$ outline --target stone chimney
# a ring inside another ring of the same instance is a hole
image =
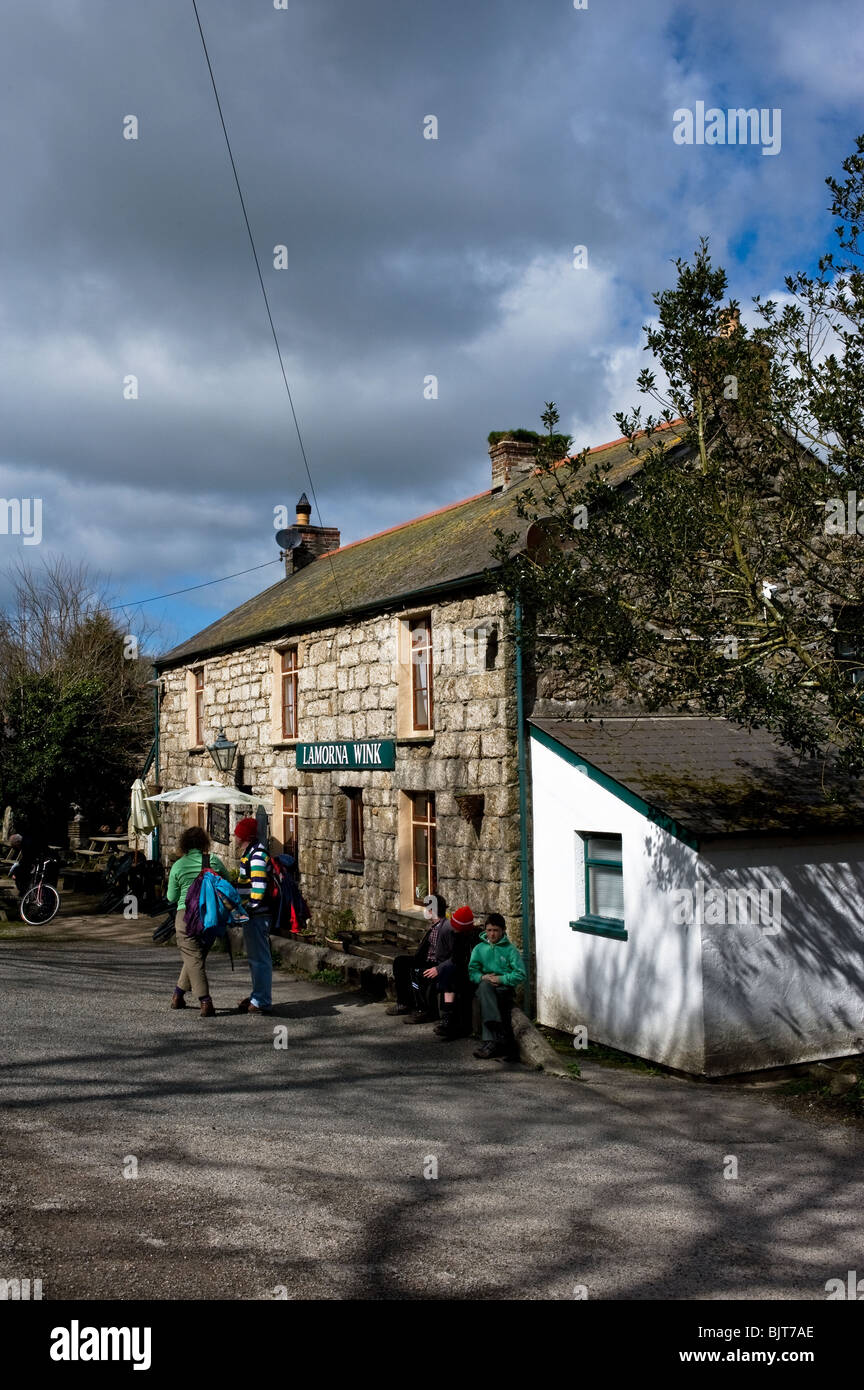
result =
[[[287,577],[293,574],[327,553],[339,548],[341,541],[341,534],[339,528],[317,527],[310,524],[311,506],[304,491],[296,505],[297,524],[291,528],[291,534],[300,542],[297,546],[284,552]]]
[[[492,474],[492,491],[505,490],[513,483],[529,475],[536,466],[536,452],[537,446],[535,440],[520,440],[505,436],[489,445]]]

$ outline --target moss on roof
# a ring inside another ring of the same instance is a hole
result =
[[[488,573],[498,567],[493,555],[496,528],[524,535],[528,524],[518,516],[518,498],[530,484],[529,479],[504,491],[489,491],[412,520],[323,556],[252,598],[158,659],[161,668],[231,648],[344,620],[348,616],[383,609],[415,595],[481,584]],[[639,466],[623,441],[604,447],[604,466],[610,466],[610,482],[621,481]]]
[[[702,839],[714,836],[859,832],[864,814],[864,787],[837,768],[836,760],[802,759],[762,728],[749,731],[720,717],[643,715],[636,717],[616,716],[586,720],[534,718],[530,723],[676,824]]]

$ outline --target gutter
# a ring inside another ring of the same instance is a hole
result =
[[[528,841],[527,747],[524,690],[524,671],[522,637],[522,602],[516,598],[514,616],[516,628],[516,669],[517,737],[519,797],[521,902],[522,948],[526,971],[525,996],[526,1011],[533,1016],[536,1006],[534,972],[534,946],[530,902],[530,882]]]

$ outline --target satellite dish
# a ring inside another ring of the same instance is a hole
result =
[[[292,527],[278,531],[275,538],[277,544],[282,551],[292,551],[298,548],[302,542],[302,538],[297,527]]]

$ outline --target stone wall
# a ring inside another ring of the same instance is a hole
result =
[[[299,858],[303,888],[315,924],[332,930],[349,908],[360,930],[379,929],[387,912],[417,908],[400,899],[399,793],[428,791],[436,794],[438,888],[452,908],[468,902],[477,915],[493,909],[504,912],[512,938],[518,941],[521,906],[514,648],[502,594],[476,594],[432,607],[434,737],[397,738],[397,698],[405,699],[399,688],[399,617],[395,612],[286,639],[300,648],[298,737],[303,741],[397,739],[395,771],[297,771],[293,743],[274,740],[271,714],[272,642],[193,662],[205,668],[204,738],[211,743],[221,727],[239,746],[240,784],[249,786],[272,817],[275,788],[298,788]],[[187,666],[166,671],[161,710],[160,780],[166,788],[216,775],[208,753],[189,750]],[[363,788],[365,868],[361,875],[338,870],[345,853],[347,800],[340,786]],[[483,818],[474,824],[462,818],[454,793],[464,791],[484,795]],[[167,808],[162,849],[170,854],[185,821],[179,809]],[[276,839],[282,835],[278,819],[270,826]]]

